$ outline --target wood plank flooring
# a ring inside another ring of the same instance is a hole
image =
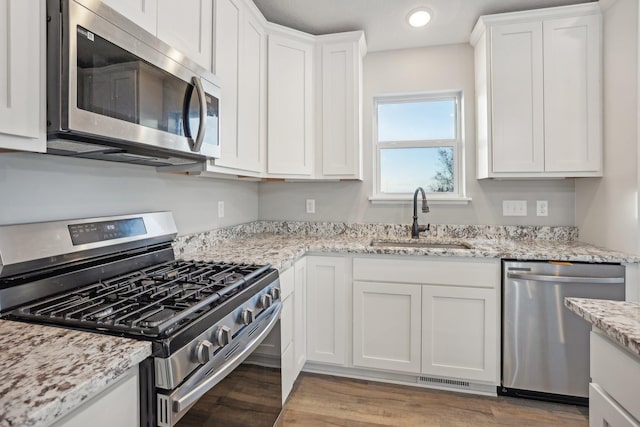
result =
[[[518,426],[546,427],[553,426],[588,426],[588,408],[507,397],[489,397],[404,386],[306,373],[302,373],[299,378],[280,418],[283,427],[308,426],[427,426],[439,427]]]

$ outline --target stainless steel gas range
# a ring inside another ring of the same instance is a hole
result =
[[[176,235],[176,227],[170,211],[141,214],[5,226],[0,226],[0,314],[10,319],[72,328],[151,341],[154,355],[141,364],[141,426],[173,426],[180,422],[189,425],[189,417],[202,417],[202,410],[189,411],[203,397],[215,392],[215,397],[207,397],[205,416],[213,424],[234,406],[225,400],[225,389],[238,388],[233,373],[242,364],[250,361],[255,350],[270,333],[278,334],[281,304],[278,272],[269,265],[264,266],[195,261],[175,260],[171,243]],[[267,390],[254,384],[251,388],[259,394],[261,416],[258,425],[273,425],[281,410],[280,389],[277,385],[270,396],[262,396]],[[281,384],[278,363],[259,368],[272,371],[267,382]],[[219,425],[232,425],[232,419],[242,420],[239,413],[220,421]],[[239,412],[251,411],[243,405]]]

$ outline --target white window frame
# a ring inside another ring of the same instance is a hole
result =
[[[465,204],[472,200],[465,195],[464,150],[462,104],[462,91],[448,91],[444,92],[432,92],[405,94],[383,95],[373,96],[373,156],[374,161],[373,170],[373,193],[369,200],[373,203],[408,203],[412,202],[413,193],[383,193],[380,188],[381,184],[380,155],[381,149],[388,148],[407,148],[452,147],[454,159],[454,192],[448,193],[426,191],[428,200],[438,203]],[[378,108],[380,104],[409,102],[413,103],[423,101],[434,101],[454,98],[456,102],[456,139],[400,141],[378,141]]]

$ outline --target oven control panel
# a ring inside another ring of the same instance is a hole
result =
[[[143,235],[147,233],[143,217],[95,222],[86,222],[75,224],[69,224],[68,228],[72,242],[74,246],[116,239]]]

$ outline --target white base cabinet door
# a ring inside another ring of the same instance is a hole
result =
[[[353,366],[416,373],[420,372],[421,336],[421,286],[408,284],[363,282],[356,281],[353,285]]]
[[[345,365],[347,360],[347,345],[350,313],[348,302],[350,291],[348,272],[348,258],[311,256],[307,258],[307,361],[339,365]]]
[[[489,289],[442,286],[422,286],[422,373],[425,374],[497,383],[498,379],[497,363],[498,357],[498,330],[496,326],[496,289]]]
[[[0,149],[40,152],[46,151],[45,72],[45,1],[0,0]]]
[[[293,333],[294,349],[294,365],[295,377],[297,377],[306,363],[307,357],[306,329],[307,327],[306,316],[307,306],[306,308],[307,282],[307,268],[306,257],[295,263],[294,268],[295,283],[294,296],[294,329]]]

